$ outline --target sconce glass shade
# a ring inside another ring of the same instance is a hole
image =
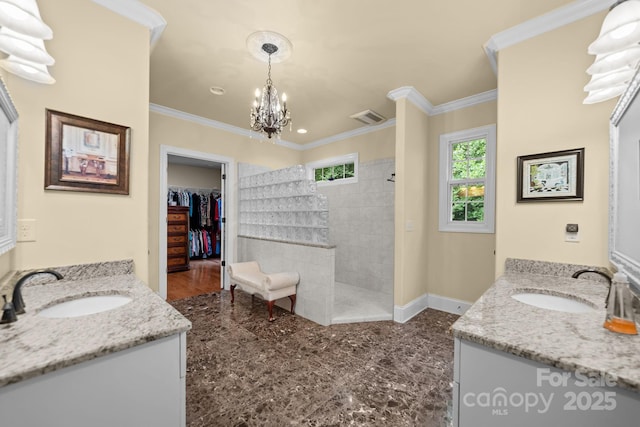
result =
[[[608,100],[616,97],[622,94],[626,90],[627,86],[626,84],[622,84],[604,89],[596,90],[590,92],[583,102],[583,104],[593,104]]]
[[[37,0],[0,0],[0,26],[9,28],[19,33],[42,39],[50,40],[53,36],[52,29],[42,21],[36,1]]]
[[[623,84],[627,84],[633,77],[635,74],[635,70],[628,67],[624,68],[607,73],[593,75],[589,83],[584,88],[584,90],[589,92],[608,88]]]
[[[9,72],[17,75],[25,79],[44,84],[51,84],[55,83],[55,80],[49,73],[46,65],[33,62],[19,58],[11,54],[8,58],[0,60],[0,66]]]
[[[626,67],[636,68],[640,60],[640,45],[637,45],[611,53],[597,56],[593,64],[587,69],[587,73],[591,75],[606,73]]]
[[[0,50],[10,55],[14,55],[23,59],[34,62],[46,65],[53,65],[55,62],[54,58],[47,52],[42,39],[37,38],[18,33],[6,27],[0,28]]]
[[[636,0],[628,0],[619,4],[612,9],[604,19],[598,39],[591,43],[588,49],[588,54],[603,54],[613,52],[640,42],[640,1]]]

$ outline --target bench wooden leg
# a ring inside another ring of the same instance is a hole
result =
[[[275,301],[276,300],[271,300],[273,301],[267,301],[267,305],[269,314],[269,321],[272,322],[275,320],[273,316],[273,308]]]
[[[296,300],[296,294],[292,294],[294,295],[290,295],[289,298],[291,301],[291,314],[295,314],[294,309],[295,304]]]
[[[231,299],[231,304],[234,304],[234,296],[235,298],[234,292],[236,285],[232,284],[230,285]]]

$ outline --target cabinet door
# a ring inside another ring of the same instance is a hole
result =
[[[185,426],[185,367],[183,360],[186,356],[183,347],[187,341],[180,338],[183,333],[98,358],[14,384],[0,388],[0,412],[3,426],[25,427],[30,426],[101,427],[137,427],[141,426],[172,427]]]
[[[588,381],[575,372],[569,372],[467,341],[461,340],[459,356],[458,427],[490,426],[495,427],[528,427],[551,426],[576,427],[626,427],[637,424],[640,417],[640,394],[610,384],[602,386]]]

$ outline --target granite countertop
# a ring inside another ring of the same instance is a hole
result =
[[[507,270],[452,327],[454,336],[492,348],[568,371],[579,371],[584,374],[614,378],[618,386],[640,392],[640,335],[622,335],[608,331],[603,326],[606,314],[605,301],[608,290],[606,285],[598,281],[581,278],[577,279],[535,272]],[[586,313],[567,313],[539,308],[517,301],[510,296],[523,290],[531,290],[535,292],[569,297],[591,305],[595,311]]]
[[[0,325],[0,387],[102,356],[191,329],[191,323],[171,306],[164,301],[132,273],[82,279],[54,281],[46,284],[26,283],[21,290],[26,304],[26,313],[18,316],[18,322]],[[121,307],[108,311],[79,317],[57,319],[37,316],[38,311],[56,303],[84,296],[105,295],[110,294],[127,295],[133,300]],[[51,277],[46,274],[35,277]]]

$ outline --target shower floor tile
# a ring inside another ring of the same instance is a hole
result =
[[[335,282],[332,324],[350,323],[374,321],[393,320],[393,295],[366,289],[359,287],[339,282]]]

